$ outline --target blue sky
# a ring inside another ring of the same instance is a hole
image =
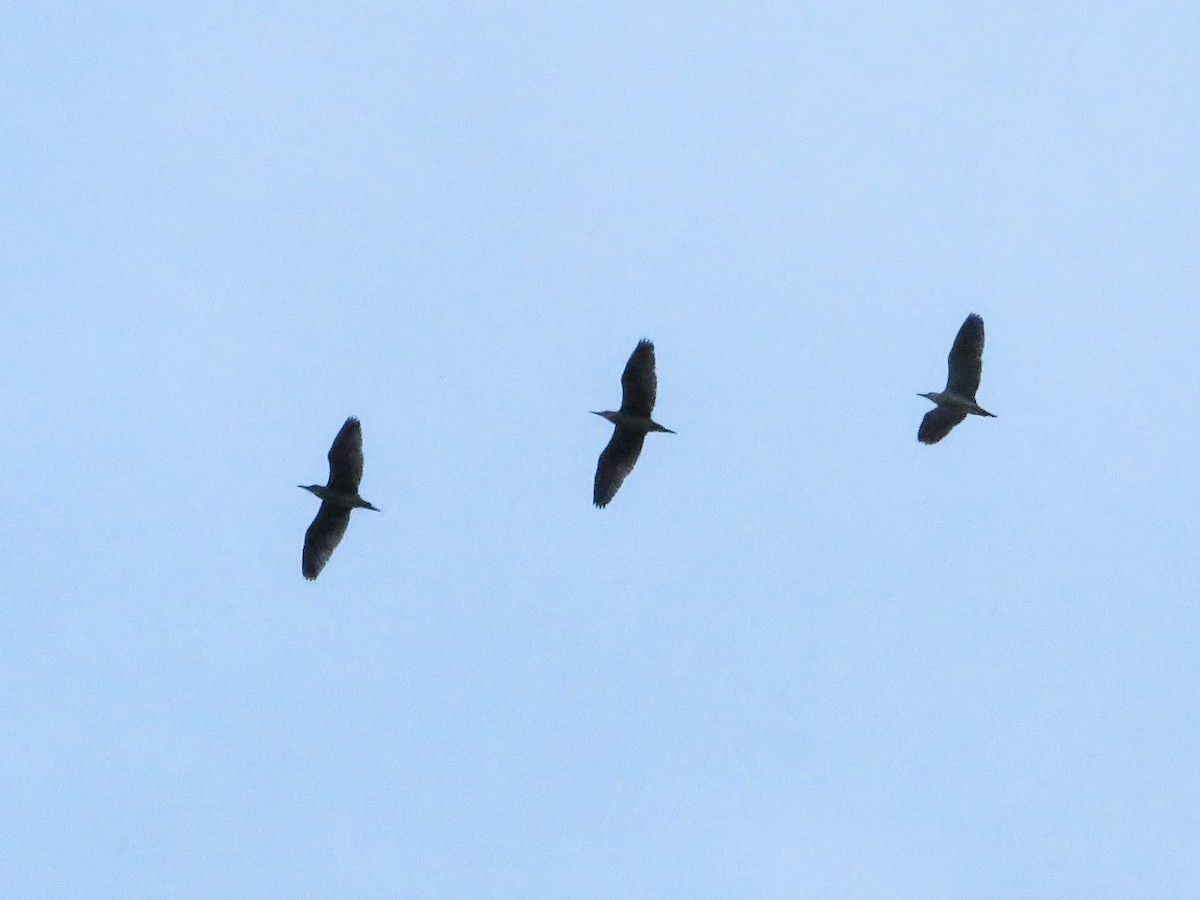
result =
[[[0,41],[6,180],[0,211],[6,563],[0,570],[0,885],[12,897],[852,898],[1194,896],[1200,879],[1200,686],[1195,457],[1200,209],[1200,11],[1185,3],[452,4],[35,4],[10,11]],[[658,434],[609,509],[591,508],[591,478],[611,428],[587,411],[615,407],[624,360],[642,336],[658,345]],[[348,414],[364,421],[364,495],[384,512],[359,514],[318,582],[300,577],[300,544],[317,502],[295,485],[324,480],[328,443]],[[969,420],[935,448],[914,439],[957,327],[971,310],[988,323],[981,403],[999,417]]]

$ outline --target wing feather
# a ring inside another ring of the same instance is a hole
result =
[[[620,411],[627,414],[646,418],[650,417],[656,401],[657,382],[655,368],[655,352],[653,342],[643,339],[638,344],[628,360],[621,379],[623,396]]]
[[[313,580],[319,575],[345,534],[350,518],[350,510],[327,502],[322,502],[317,514],[306,532],[302,560],[302,570],[305,578]]]
[[[943,439],[958,424],[966,418],[967,413],[945,407],[935,407],[923,417],[918,434],[918,440],[925,444],[934,444]]]
[[[959,330],[947,359],[948,369],[947,391],[973,400],[978,389],[982,370],[982,355],[985,339],[983,318],[972,312],[966,319]]]
[[[363,475],[362,431],[360,421],[354,417],[348,417],[332,443],[328,456],[330,471],[328,486],[332,489],[349,494],[356,494]]]
[[[613,436],[599,458],[594,483],[594,505],[599,508],[605,507],[613,498],[623,482],[633,469],[641,452],[645,434],[615,427]]]

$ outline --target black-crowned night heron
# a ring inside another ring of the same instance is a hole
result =
[[[622,375],[622,403],[619,411],[592,411],[608,420],[615,426],[612,438],[600,456],[595,476],[593,501],[596,507],[603,508],[611,501],[625,479],[633,469],[641,451],[645,435],[650,431],[676,433],[651,420],[651,415],[656,399],[655,352],[653,342],[643,339],[638,344],[629,359]]]
[[[330,472],[327,485],[299,485],[320,498],[322,502],[318,512],[306,533],[302,558],[302,570],[306,579],[313,580],[318,576],[343,537],[349,522],[351,510],[359,508],[379,511],[357,493],[363,472],[362,431],[358,418],[350,417],[345,422],[335,438],[328,454]]]
[[[948,377],[945,391],[917,394],[934,402],[937,406],[924,416],[918,434],[919,442],[933,445],[942,439],[969,414],[990,417],[995,415],[979,407],[975,400],[975,395],[980,383],[985,335],[983,318],[972,312],[966,319],[960,328],[948,357]]]

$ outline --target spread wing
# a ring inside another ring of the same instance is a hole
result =
[[[302,558],[302,570],[306,579],[313,580],[318,576],[343,537],[350,519],[350,510],[323,501],[316,516],[306,532]]]
[[[621,379],[623,395],[620,412],[640,417],[649,418],[655,404],[657,383],[655,369],[655,354],[653,342],[643,339],[638,344],[628,360]]]
[[[623,482],[633,469],[642,449],[645,434],[627,429],[615,428],[612,438],[600,456],[595,476],[593,501],[596,507],[603,508],[612,500]]]
[[[918,434],[918,440],[925,444],[934,444],[942,439],[958,424],[966,418],[967,413],[944,407],[936,407],[927,413],[922,420]]]
[[[960,396],[973,399],[979,386],[982,368],[982,355],[985,338],[983,318],[972,312],[967,318],[960,328],[948,357],[948,371],[947,390]]]
[[[328,455],[330,471],[328,487],[334,490],[350,494],[356,494],[363,475],[362,433],[361,424],[357,418],[349,416],[335,438]]]

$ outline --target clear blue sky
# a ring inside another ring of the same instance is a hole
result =
[[[28,4],[8,10],[3,31],[0,388],[4,429],[0,593],[0,895],[17,898],[931,898],[1195,897],[1200,883],[1200,595],[1197,473],[1200,305],[1200,14],[1193,3],[239,3]],[[587,411],[617,405],[621,367],[640,337],[658,345],[660,434],[608,510],[591,508],[591,478],[611,427]],[[351,413],[365,426],[365,496],[384,512],[359,514],[318,582],[300,577],[300,545],[318,503],[295,485],[325,479],[328,443]],[[935,448],[914,439],[957,327],[971,310],[988,323],[981,403],[999,418],[969,420]]]

